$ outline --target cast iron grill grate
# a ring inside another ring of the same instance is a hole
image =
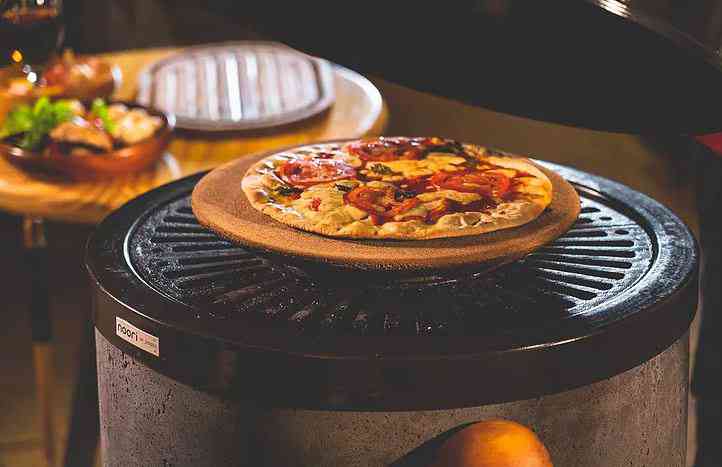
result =
[[[520,329],[550,323],[581,314],[590,313],[636,283],[648,271],[656,253],[656,244],[645,228],[620,204],[586,188],[579,187],[582,203],[581,215],[571,230],[565,235],[521,260],[491,272],[456,280],[442,280],[387,288],[340,288],[319,277],[310,277],[298,269],[273,263],[219,237],[199,225],[192,213],[189,194],[152,210],[137,224],[127,240],[128,255],[137,274],[157,292],[191,307],[199,319],[250,320],[259,324],[290,327],[305,335],[463,335],[514,334]]]

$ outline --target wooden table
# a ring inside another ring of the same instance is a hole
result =
[[[178,132],[162,160],[151,170],[109,180],[76,182],[25,172],[0,158],[0,209],[23,216],[24,244],[32,273],[32,287],[29,304],[33,333],[33,347],[37,393],[47,465],[55,466],[56,457],[53,447],[55,437],[52,419],[52,333],[49,314],[46,244],[43,223],[45,219],[77,223],[96,223],[125,202],[155,187],[194,173],[212,168],[226,161],[252,153],[290,145],[330,139],[351,138],[382,133],[387,123],[387,108],[377,89],[365,78],[349,70],[337,67],[335,79],[336,101],[329,111],[303,122],[266,132],[207,135]],[[86,343],[89,352],[83,352],[74,396],[71,422],[64,462],[64,466],[83,467],[92,465],[97,437],[97,398],[91,328],[88,328]],[[175,53],[179,49],[152,49],[109,54],[105,57],[120,67],[123,76],[121,85],[114,97],[121,100],[133,100],[136,92],[136,77],[143,68],[154,61]]]
[[[128,200],[153,188],[181,177],[212,168],[228,160],[251,153],[294,144],[347,137],[351,138],[382,133],[387,122],[387,110],[380,94],[366,79],[346,69],[338,68],[335,81],[336,102],[328,112],[310,120],[268,133],[208,135],[177,134],[163,160],[152,170],[109,181],[76,183],[29,174],[0,159],[0,209],[21,215],[68,222],[95,223]],[[118,64],[122,72],[122,84],[113,97],[123,100],[132,100],[136,92],[136,77],[145,66],[180,49],[151,49],[104,55],[112,62]]]

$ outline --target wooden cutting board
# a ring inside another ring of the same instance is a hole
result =
[[[257,161],[279,151],[274,151],[232,161],[212,171],[199,181],[192,194],[193,211],[201,224],[230,240],[285,262],[304,267],[320,267],[359,272],[389,272],[398,275],[453,275],[472,270],[476,272],[486,271],[520,258],[555,239],[567,231],[576,220],[580,209],[579,197],[573,186],[556,173],[537,165],[549,178],[553,185],[553,198],[549,207],[533,221],[519,227],[473,236],[427,240],[350,240],[328,237],[296,229],[281,223],[253,208],[241,188],[241,181],[249,167]]]
[[[333,66],[324,60],[311,57],[278,43],[268,42],[237,42],[208,46],[192,47],[150,65],[139,76],[138,101],[143,104],[176,115],[178,128],[203,131],[233,131],[272,128],[305,119],[323,112],[334,102]]]

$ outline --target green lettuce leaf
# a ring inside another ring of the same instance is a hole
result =
[[[114,131],[115,127],[115,123],[110,119],[108,107],[104,100],[100,98],[97,98],[93,101],[91,109],[92,113],[96,116],[101,120],[106,131],[110,133]]]
[[[59,100],[52,103],[48,97],[42,97],[36,101],[33,106],[21,105],[12,110],[8,115],[3,125],[0,129],[0,138],[6,138],[14,135],[23,134],[17,145],[23,149],[32,150],[37,149],[51,130],[60,124],[70,120],[73,116],[72,108],[69,102],[65,100]]]

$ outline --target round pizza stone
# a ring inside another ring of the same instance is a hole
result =
[[[357,240],[327,237],[293,228],[277,221],[257,210],[251,205],[241,187],[241,182],[248,169],[259,160],[279,151],[274,151],[235,160],[215,169],[199,181],[192,194],[192,209],[199,222],[223,237],[277,260],[305,268],[362,272],[389,272],[398,275],[452,275],[489,270],[522,257],[557,238],[568,230],[576,220],[580,209],[579,197],[573,186],[557,174],[543,167],[536,165],[551,180],[553,187],[553,198],[546,210],[532,221],[521,226],[478,235],[427,240]]]

